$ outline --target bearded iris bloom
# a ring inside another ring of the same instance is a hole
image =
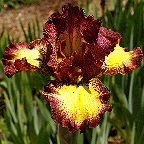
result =
[[[105,111],[112,111],[112,106],[108,104],[110,92],[102,83],[98,78],[104,74],[110,75],[114,75],[118,73],[125,75],[127,73],[131,70],[133,70],[139,66],[143,56],[140,47],[136,48],[129,52],[128,52],[127,48],[123,48],[119,45],[121,37],[120,34],[111,30],[101,26],[101,20],[94,20],[93,16],[86,17],[83,10],[69,4],[63,6],[61,14],[58,12],[50,16],[43,29],[43,38],[41,39],[32,41],[29,45],[24,42],[16,43],[14,40],[6,49],[2,60],[4,67],[4,71],[7,76],[10,77],[16,73],[22,71],[35,71],[45,76],[49,75],[53,76],[57,79],[53,81],[48,81],[48,84],[44,88],[43,95],[46,97],[43,99],[50,102],[52,116],[55,122],[66,128],[69,128],[70,132],[74,132],[79,129],[84,132],[86,127],[87,121],[90,128],[92,128],[99,124]]]

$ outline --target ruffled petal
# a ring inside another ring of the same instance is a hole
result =
[[[113,30],[103,27],[101,27],[99,32],[98,35],[97,42],[99,46],[100,44],[101,48],[102,46],[105,52],[105,55],[107,55],[114,50],[114,48],[119,42],[122,37],[121,36],[119,33],[113,31]]]
[[[57,12],[50,16],[49,21],[47,21],[44,27],[44,36],[49,37],[50,40],[52,36],[55,39],[57,37],[56,41],[57,40],[59,40],[65,44],[64,48],[63,46],[63,51],[67,57],[68,56],[72,54],[71,53],[75,51],[79,51],[81,48],[82,39],[83,39],[88,43],[96,43],[96,41],[100,27],[101,27],[101,20],[94,20],[94,17],[92,16],[86,16],[83,9],[79,9],[78,6],[73,7],[71,4],[67,4],[69,5],[64,5],[62,9],[62,14],[61,14],[58,12]],[[51,35],[51,31],[53,33],[54,31],[54,35]],[[54,26],[55,27],[51,29],[52,26]]]
[[[103,51],[103,48],[96,44],[96,41],[101,24],[101,20],[93,20],[95,19],[91,16],[87,17],[86,16],[83,9],[79,9],[78,6],[74,7],[70,4],[63,6],[61,15],[59,12],[57,12],[50,16],[49,21],[47,21],[44,27],[44,36],[49,42],[49,51],[51,51],[49,60],[47,63],[48,66],[52,67],[54,72],[57,79],[58,80],[65,83],[75,83],[75,82],[80,80],[81,78],[86,76],[88,80],[92,77],[97,75],[104,60],[105,55]]]
[[[130,71],[131,70],[133,70],[139,66],[143,56],[142,51],[139,47],[132,50],[133,51],[127,52],[127,48],[123,48],[118,45],[120,44],[117,44],[116,47],[115,47],[113,52],[111,52],[107,57],[106,55],[105,61],[106,67],[105,65],[106,71],[103,73],[106,74],[114,75],[118,73],[119,73],[124,75]]]
[[[44,39],[40,39],[42,40],[36,40],[32,42],[28,45],[27,43],[23,42],[16,43],[15,41],[12,42],[9,47],[6,47],[5,52],[3,56],[2,62],[3,62],[4,67],[4,71],[7,76],[10,77],[16,73],[22,71],[36,71],[42,73],[45,71],[43,69],[44,65],[44,61],[46,58],[46,54],[47,50],[46,43]]]
[[[52,116],[55,122],[62,125],[64,127],[69,128],[70,132],[74,133],[73,132],[79,129],[83,132],[85,131],[87,120],[90,128],[92,128],[99,124],[100,121],[105,111],[111,111],[112,108],[111,105],[108,105],[108,101],[109,99],[110,93],[106,87],[102,84],[100,80],[96,79],[92,79],[89,84],[88,86],[80,86],[72,85],[66,86],[68,85],[58,86],[57,88],[52,84],[49,85],[45,87],[45,91],[43,93],[45,97],[45,100],[50,101],[51,110]]]

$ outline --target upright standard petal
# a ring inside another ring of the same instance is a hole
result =
[[[108,105],[108,102],[110,93],[106,87],[97,79],[91,79],[89,85],[87,86],[83,85],[79,86],[75,85],[66,85],[58,86],[57,88],[53,85],[51,84],[45,87],[45,91],[43,93],[45,97],[45,100],[50,101],[51,110],[52,116],[55,122],[62,125],[64,127],[69,128],[70,132],[73,132],[79,129],[83,132],[85,131],[87,120],[90,128],[92,128],[99,124],[100,121],[105,111],[111,111],[111,105]]]
[[[106,70],[105,70],[104,74],[107,74],[114,75],[118,73],[125,75],[127,73],[131,70],[133,70],[139,66],[143,56],[142,51],[139,47],[132,50],[133,51],[128,52],[127,49],[128,48],[123,48],[118,45],[120,44],[117,44],[116,47],[115,47],[113,52],[111,52],[107,57],[106,55],[105,61],[106,67],[105,65]]]
[[[4,67],[4,71],[7,76],[10,77],[16,73],[22,71],[28,71],[28,70],[32,71],[36,71],[41,73],[45,73],[44,70],[44,66],[43,66],[46,53],[47,49],[45,40],[43,39],[39,40],[36,40],[32,42],[28,45],[27,43],[23,42],[16,43],[15,41],[12,42],[9,47],[6,47],[5,52],[3,56],[2,62],[3,62]],[[47,72],[48,74],[48,71]]]
[[[88,80],[93,77],[99,74],[101,68],[100,68],[104,60],[105,55],[102,47],[98,45],[97,46],[96,38],[97,40],[99,30],[101,26],[101,20],[93,20],[95,19],[91,16],[87,17],[86,16],[83,9],[79,9],[78,6],[74,7],[70,4],[66,5],[64,5],[62,9],[62,14],[58,13],[58,12],[53,14],[46,23],[44,27],[44,37],[48,40],[50,44],[49,48],[51,52],[50,58],[48,62],[47,63],[48,66],[52,67],[54,72],[57,79],[58,80],[65,83],[74,83],[78,81],[84,77],[88,79]]]

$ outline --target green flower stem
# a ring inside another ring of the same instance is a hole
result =
[[[67,128],[62,128],[64,127],[59,126],[59,135],[61,143],[62,144],[75,144],[76,143],[77,133],[76,131],[74,134],[71,134]]]

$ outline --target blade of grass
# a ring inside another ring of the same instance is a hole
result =
[[[49,112],[44,104],[37,98],[36,99],[36,100],[40,109],[40,111],[45,119],[46,120],[49,122],[54,133],[56,132],[56,127],[54,122],[51,117]]]
[[[36,30],[34,21],[32,22],[33,26],[33,38],[36,39]]]
[[[133,87],[134,81],[135,71],[132,71],[130,83],[129,93],[128,100],[128,107],[130,112],[132,113],[133,111]]]
[[[88,0],[87,0],[86,5],[86,7],[85,12],[86,16],[88,16],[89,10],[90,1]]]
[[[31,42],[33,40],[31,28],[30,23],[28,25],[28,33],[29,41]]]
[[[138,143],[141,144],[143,143],[144,137],[144,126],[141,133],[140,137],[139,135],[139,139]]]
[[[34,114],[34,128],[37,136],[39,133],[39,126],[38,121],[37,108],[36,104],[35,103],[33,108],[34,108],[33,112],[34,110],[33,116]]]
[[[4,94],[6,102],[6,107],[7,105],[8,110],[12,116],[15,123],[17,123],[17,119],[15,111],[12,105],[12,101],[9,100],[7,94],[5,92]]]
[[[10,122],[11,128],[13,132],[15,135],[16,136],[18,136],[17,130],[13,122],[12,121],[11,119]]]
[[[120,103],[124,105],[126,109],[127,107],[128,109],[128,103],[127,98],[124,92],[121,92],[123,91],[119,88],[118,87],[116,83],[114,82],[112,82],[113,86],[112,84],[113,88],[113,92],[115,95],[115,97],[116,95]]]
[[[134,121],[133,125],[131,137],[131,144],[135,144],[135,132],[136,126]]]
[[[3,133],[7,136],[11,135],[10,134],[10,132],[7,126],[7,125],[1,117],[0,120],[0,128],[2,132]]]
[[[130,46],[130,51],[132,51],[133,47],[133,43],[134,39],[133,41],[134,37],[134,26],[132,26],[131,31],[130,39],[130,43],[129,48]]]
[[[111,125],[108,121],[108,115],[111,116],[109,115],[113,113],[110,113],[110,114],[106,112],[104,116],[102,124],[100,130],[98,134],[97,141],[94,143],[101,144],[105,144],[107,140],[109,133]]]
[[[20,97],[18,91],[17,93],[17,114],[20,127],[22,133],[24,133],[24,127],[22,114],[23,112],[22,111],[23,109],[21,105],[20,104]]]
[[[97,127],[95,128],[93,128],[92,133],[92,135],[91,144],[95,144],[96,140],[97,131]]]
[[[94,19],[97,19],[98,18],[97,13],[96,1],[94,0],[93,1],[93,7]]]
[[[143,86],[141,100],[141,111],[142,121],[142,125],[140,126],[143,126],[140,136],[138,138],[138,143],[141,144],[143,142],[144,136],[144,125],[143,127],[144,119],[144,86]]]
[[[30,79],[27,74],[26,72],[21,72],[21,85],[23,94],[22,94],[24,98],[25,109],[26,109],[28,115],[28,119],[31,120],[32,120],[33,110],[33,103],[32,90],[29,84]]]
[[[40,28],[38,18],[36,18],[36,22],[38,35],[37,38],[40,38]]]
[[[80,133],[82,134],[78,133],[77,136],[77,144],[83,144],[84,142],[84,138],[83,140],[84,136],[82,133]]]
[[[115,4],[115,0],[111,0],[111,6],[110,10],[114,10]]]
[[[21,27],[24,35],[25,36],[25,40],[28,44],[29,40],[28,42],[28,37],[25,30],[21,20],[19,20],[20,22]]]

